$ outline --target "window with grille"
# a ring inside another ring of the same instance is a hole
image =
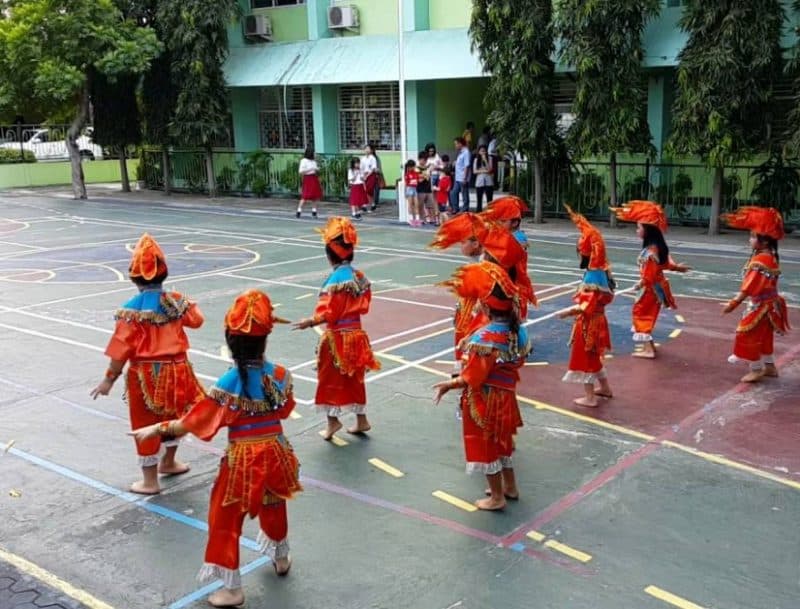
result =
[[[339,88],[339,115],[340,145],[343,150],[362,150],[367,143],[372,143],[377,150],[400,150],[400,129],[399,92],[397,83],[376,83],[365,85],[344,85]]]
[[[250,0],[250,5],[252,9],[261,8],[269,8],[285,6],[292,6],[305,4],[305,0]]]
[[[261,147],[269,149],[286,149],[301,150],[314,144],[312,100],[311,87],[270,87],[261,89],[261,97],[259,118],[261,142]]]

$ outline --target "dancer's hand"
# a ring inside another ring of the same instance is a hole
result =
[[[557,317],[560,319],[564,319],[573,316],[577,314],[577,312],[575,308],[570,308],[558,313]]]
[[[433,385],[434,391],[435,389],[433,400],[434,405],[438,405],[443,396],[453,388],[453,381],[443,381]]]
[[[301,330],[309,328],[315,326],[314,320],[310,318],[300,320],[299,322],[294,323],[292,329],[295,330]]]
[[[113,381],[110,379],[104,379],[101,383],[90,392],[90,396],[95,400],[96,400],[98,396],[107,396],[113,386]]]
[[[693,269],[692,268],[692,267],[682,263],[674,263],[671,268],[670,270],[681,273],[685,273]]]
[[[159,424],[155,424],[127,432],[127,435],[132,436],[139,442],[154,438],[159,436]]]
[[[722,313],[725,314],[729,313],[733,311],[739,306],[740,303],[741,302],[735,299],[731,299],[726,305],[723,309]]]

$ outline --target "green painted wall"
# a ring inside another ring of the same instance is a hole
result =
[[[397,0],[337,0],[336,5],[358,7],[360,28],[357,33],[350,32],[343,30],[337,30],[333,35],[351,36],[358,35],[362,36],[396,34],[397,30]]]
[[[472,6],[472,0],[429,0],[429,24],[431,30],[457,28],[464,28],[469,26]]]
[[[0,189],[33,187],[40,186],[67,185],[71,184],[71,174],[69,162],[42,162],[38,163],[10,164],[0,164]],[[102,161],[88,161],[83,163],[86,184],[96,183],[117,182],[121,181],[119,160],[104,160]],[[133,159],[128,161],[129,178],[134,182],[138,160]]]
[[[476,138],[485,124],[487,114],[483,106],[483,97],[485,93],[487,79],[460,79],[441,81],[437,81],[435,86],[436,114],[436,134],[435,141],[439,150],[443,152],[453,153],[453,138],[462,134],[467,121],[474,121],[476,128]]]
[[[234,119],[234,143],[236,150],[249,151],[260,147],[259,119],[258,115],[259,103],[259,88],[234,88],[230,90],[232,115]]]
[[[316,152],[334,154],[339,152],[338,113],[338,103],[337,99],[338,87],[334,85],[312,85],[313,124],[314,128],[314,144]]]
[[[428,142],[432,141],[436,131],[436,84],[432,81],[411,81],[406,84],[406,113],[408,124],[407,140],[410,157],[416,158],[416,153],[420,151]]]
[[[270,17],[272,22],[273,38],[273,42],[281,42],[305,40],[309,40],[309,34],[307,8],[305,5],[281,7],[251,10],[253,14],[262,14]]]

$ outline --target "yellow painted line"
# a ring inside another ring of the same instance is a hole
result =
[[[676,321],[677,321],[680,323],[685,323],[685,319],[682,315],[678,314],[676,314],[675,317]]]
[[[434,278],[439,276],[436,274],[429,274],[427,275],[418,275],[414,277],[416,278]]]
[[[372,458],[367,461],[375,467],[396,478],[404,477],[404,473],[378,458]]]
[[[518,395],[518,401],[534,406],[537,410],[545,410],[557,413],[601,427],[608,429],[646,441],[651,441],[655,437],[638,431],[597,419],[561,408],[536,400]]]
[[[529,538],[535,541],[540,543],[546,539],[546,535],[534,530],[531,530],[525,535]]]
[[[293,419],[298,419],[302,418],[302,415],[294,411],[292,411],[289,416]]]
[[[568,556],[583,563],[589,562],[592,558],[592,556],[586,553],[552,539],[544,543],[545,546]]]
[[[645,593],[681,609],[704,609],[703,607],[667,591],[652,585],[651,585],[644,589]]]
[[[304,299],[309,298],[315,295],[313,292],[309,292],[311,293],[304,294],[295,298],[295,300],[300,300]]]
[[[523,365],[526,366],[545,366],[549,365],[549,362],[527,362]]]
[[[774,474],[770,472],[732,460],[722,456],[698,450],[694,448],[680,444],[676,442],[665,440],[660,443],[664,446],[674,448],[714,463],[749,473],[756,476],[787,486],[796,490],[800,490],[800,482]]]
[[[678,329],[674,329],[669,335],[669,338],[676,338],[681,334],[682,330],[680,328],[676,328]]]
[[[335,435],[331,438],[330,442],[335,445],[340,447],[348,445],[349,443]],[[325,433],[325,430],[320,430],[319,435],[324,437]]]
[[[478,508],[472,504],[449,494],[443,491],[438,490],[432,493],[433,496],[463,510],[470,512],[475,512]]]
[[[86,606],[91,609],[113,609],[113,607],[82,590],[75,587],[46,570],[18,556],[0,548],[0,559],[11,564],[24,573],[33,577],[56,589]]]

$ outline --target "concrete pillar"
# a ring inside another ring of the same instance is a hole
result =
[[[660,161],[671,130],[671,109],[674,95],[673,72],[660,72],[648,78],[648,96],[647,117],[650,130],[657,153],[656,160]]]
[[[258,88],[253,87],[245,88],[238,87],[230,89],[231,107],[233,117],[234,143],[236,151],[252,151],[261,147],[259,117],[258,113],[260,101]]]
[[[333,85],[312,85],[312,101],[314,136],[314,145],[316,153],[323,153],[332,154],[339,153],[338,112],[337,87]]]
[[[406,104],[407,132],[409,156],[415,158],[417,153],[424,147],[426,143],[435,141],[436,129],[435,81],[407,81],[406,86]]]
[[[331,33],[327,24],[327,12],[330,5],[329,0],[306,0],[307,9],[308,29],[309,40],[314,40],[331,37]]]
[[[424,30],[430,29],[430,19],[429,0],[402,0],[404,3],[403,7],[404,17],[404,31],[408,32]]]

